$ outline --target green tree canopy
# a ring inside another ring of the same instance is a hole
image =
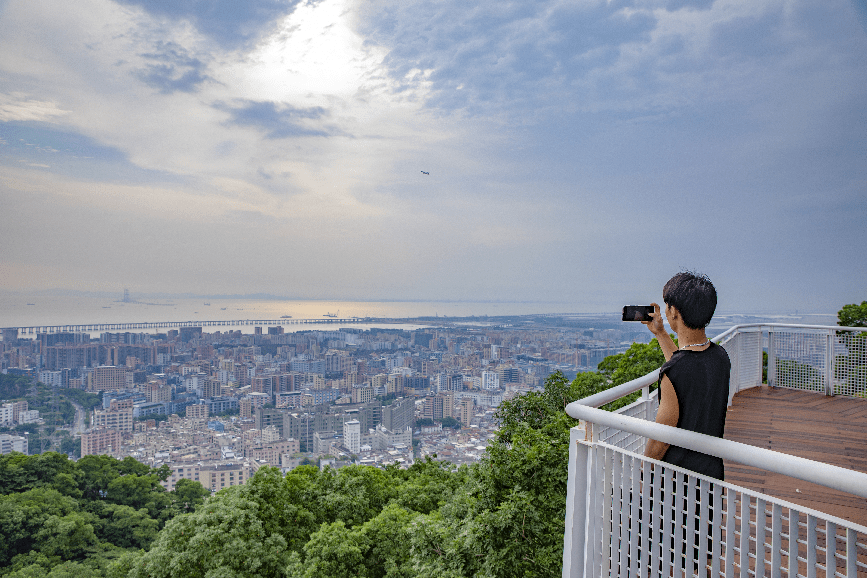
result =
[[[850,304],[844,305],[838,313],[838,325],[845,327],[867,327],[867,301],[862,301],[860,305],[856,304]]]

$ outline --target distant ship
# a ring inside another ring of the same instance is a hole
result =
[[[204,305],[206,306],[210,306],[211,304],[207,302],[205,302]]]
[[[339,313],[339,309],[337,312],[338,313],[330,313],[330,312],[323,315],[325,317],[334,318],[338,317]]]
[[[289,315],[288,315],[283,315],[279,318],[284,319],[289,319],[293,317]]]

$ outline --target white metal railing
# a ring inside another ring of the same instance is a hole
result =
[[[867,474],[654,423],[658,399],[648,389],[658,378],[658,371],[568,405],[566,412],[583,422],[571,432],[563,576],[673,576],[682,567],[693,573],[693,559],[701,560],[699,575],[705,576],[704,564],[712,576],[854,577],[867,571],[867,527],[859,525],[733,485],[705,477],[640,455],[647,437],[815,483],[867,498]],[[732,362],[730,394],[762,383],[762,352],[768,351],[768,382],[775,386],[861,396],[867,391],[867,376],[863,370],[867,338],[856,334],[864,329],[773,324],[738,326],[713,339],[726,349]],[[642,388],[643,398],[613,414],[596,408]]]

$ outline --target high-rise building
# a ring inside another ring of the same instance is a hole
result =
[[[499,367],[497,371],[500,383],[521,383],[521,370],[516,367]]]
[[[251,400],[247,398],[239,399],[239,414],[241,419],[252,419],[252,404]]]
[[[391,404],[382,407],[382,425],[386,428],[392,431],[401,431],[413,425],[415,408],[414,398],[399,398],[394,400]]]
[[[343,424],[343,432],[344,446],[352,453],[357,455],[360,451],[360,447],[361,435],[360,422],[357,420],[351,420]]]
[[[222,382],[217,378],[205,378],[202,382],[201,386],[202,398],[207,399],[222,396]]]
[[[208,405],[204,404],[198,404],[194,405],[190,405],[186,407],[186,417],[193,419],[205,419],[209,417],[209,410]]]
[[[94,410],[92,417],[91,424],[93,428],[98,428],[111,429],[119,431],[133,431],[133,407],[131,398],[123,401],[111,400],[109,408],[104,410]]]
[[[474,409],[475,403],[473,398],[462,398],[460,402],[460,421],[463,426],[468,427],[471,425],[471,421],[474,415]]]
[[[499,389],[500,386],[499,381],[499,376],[496,372],[488,371],[483,371],[481,375],[481,388],[487,390]]]
[[[202,327],[181,327],[179,330],[179,340],[183,342],[188,342],[194,339],[201,338],[202,334]]]
[[[100,366],[93,369],[88,376],[88,391],[115,391],[127,389],[127,382],[126,377],[127,371],[127,367],[107,366]]]
[[[448,417],[455,417],[454,406],[454,394],[450,392],[445,393],[440,393],[439,395],[443,400],[443,418]]]
[[[437,396],[433,397],[426,397],[423,410],[423,417],[434,420],[441,420],[443,417],[443,396]]]
[[[81,439],[81,453],[82,457],[86,455],[116,454],[121,448],[121,432],[115,429],[92,429],[82,434]]]
[[[365,386],[361,386],[353,387],[351,392],[352,398],[352,403],[365,403],[369,402],[373,400],[374,396],[373,388],[369,386]]]

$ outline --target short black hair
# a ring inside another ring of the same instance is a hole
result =
[[[663,289],[663,299],[666,304],[677,309],[685,325],[691,329],[703,329],[709,324],[717,304],[717,294],[714,286],[707,276],[689,271],[684,271],[673,276],[665,285]]]

